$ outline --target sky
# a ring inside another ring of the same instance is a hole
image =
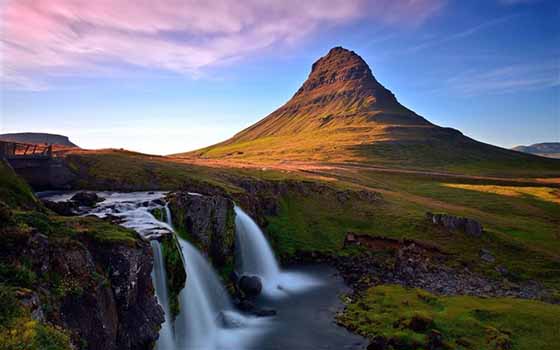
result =
[[[286,102],[306,79],[313,63],[336,45],[356,51],[369,64],[378,81],[395,93],[401,103],[438,125],[455,128],[478,140],[508,148],[516,145],[560,141],[560,0],[284,0],[238,1],[216,0],[0,0],[0,133],[29,131],[65,134],[83,148],[123,148],[153,154],[168,154],[193,150],[224,140],[262,118]]]

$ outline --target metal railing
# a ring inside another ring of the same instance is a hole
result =
[[[25,143],[12,142],[0,141],[0,158],[11,159],[47,159],[52,158],[53,154],[52,149],[52,145],[27,144]]]

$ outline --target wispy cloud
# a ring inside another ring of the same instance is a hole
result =
[[[495,18],[471,27],[461,31],[444,36],[439,37],[431,40],[426,41],[418,45],[410,47],[407,51],[412,52],[417,52],[425,49],[443,45],[452,42],[469,37],[476,34],[483,32],[491,28],[508,21],[518,16],[516,15],[509,15],[499,18]]]
[[[527,4],[531,4],[540,2],[543,0],[498,0],[500,4],[509,5]]]
[[[238,1],[216,0],[94,0],[9,0],[2,5],[1,49],[3,56],[2,69],[10,79],[2,79],[6,87],[32,88],[45,85],[39,79],[50,74],[80,74],[85,70],[105,69],[113,63],[166,70],[195,75],[205,68],[242,58],[254,52],[279,45],[297,43],[326,24],[340,24],[367,17],[388,25],[416,25],[426,20],[440,9],[446,0],[306,0],[261,1],[255,0]]]
[[[560,63],[556,61],[552,61],[539,64],[520,64],[501,67],[485,71],[478,71],[474,70],[468,71],[447,81],[447,88],[466,96],[470,96],[490,94],[502,94],[525,91],[560,86]]]

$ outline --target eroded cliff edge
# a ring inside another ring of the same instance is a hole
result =
[[[0,235],[3,243],[0,247],[0,309],[0,349],[92,349],[96,350],[131,349],[152,349],[163,321],[163,312],[155,297],[151,276],[153,260],[150,244],[134,232],[96,218],[88,217],[60,217],[42,206],[23,181],[15,176],[9,166],[2,162],[0,182]]]

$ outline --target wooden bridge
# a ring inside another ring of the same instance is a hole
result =
[[[35,190],[67,189],[75,179],[76,175],[70,170],[63,157],[59,157],[53,150],[53,146],[48,144],[40,145],[14,142],[0,141],[0,160],[5,159],[17,174],[23,178]]]
[[[4,158],[8,160],[21,159],[34,160],[38,160],[51,159],[53,156],[53,152],[52,145],[47,145],[29,144],[13,142],[0,141],[0,158]]]

